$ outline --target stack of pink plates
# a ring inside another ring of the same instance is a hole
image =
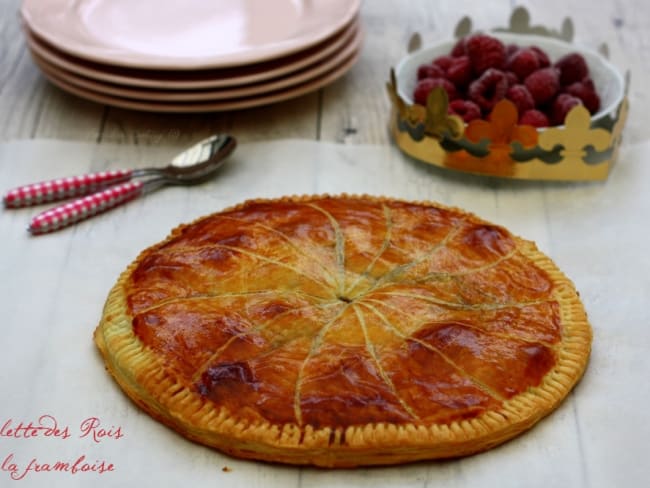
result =
[[[156,112],[199,112],[232,110],[264,105],[296,97],[323,87],[344,75],[354,64],[360,53],[362,34],[358,18],[361,0],[183,0],[23,0],[22,13],[28,46],[35,62],[50,81],[70,93],[107,105]]]

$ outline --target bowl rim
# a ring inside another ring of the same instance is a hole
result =
[[[534,44],[544,48],[544,45],[552,45],[570,52],[577,52],[588,55],[587,64],[590,65],[590,59],[597,60],[612,77],[615,81],[614,94],[610,102],[590,117],[593,123],[599,121],[609,114],[615,114],[625,96],[626,83],[622,73],[607,59],[600,53],[590,48],[552,37],[541,35],[500,31],[489,31],[485,34],[498,38],[503,41],[524,44]],[[448,47],[447,54],[460,38],[447,38],[424,46],[402,57],[394,67],[397,84],[397,94],[406,102],[410,104],[414,103],[412,96],[404,90],[405,83],[400,83],[404,75],[400,76],[412,63],[414,66],[413,77],[415,81],[415,73],[419,65],[424,63],[415,60],[425,56],[428,52]],[[591,72],[593,66],[589,66]]]

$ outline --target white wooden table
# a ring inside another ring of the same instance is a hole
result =
[[[387,127],[388,103],[384,86],[389,69],[401,56],[412,32],[421,31],[425,42],[450,36],[459,18],[471,14],[478,28],[508,24],[511,1],[410,1],[395,12],[397,1],[365,0],[362,15],[367,37],[360,62],[345,78],[318,92],[277,105],[231,113],[194,115],[154,115],[106,107],[83,101],[54,88],[39,74],[23,44],[17,16],[18,0],[0,0],[0,191],[25,182],[98,169],[148,165],[164,160],[189,142],[217,131],[229,131],[238,137],[241,146],[217,179],[197,188],[169,188],[73,228],[33,239],[24,230],[30,216],[42,208],[0,212],[0,309],[2,313],[2,340],[0,344],[0,487],[137,486],[298,487],[363,486],[434,487],[646,487],[650,479],[649,442],[650,367],[647,299],[650,294],[647,216],[650,212],[648,115],[650,102],[644,91],[650,80],[646,67],[650,57],[650,4],[644,0],[549,2],[528,4],[534,22],[558,28],[565,15],[573,16],[577,41],[594,48],[606,40],[614,65],[632,70],[631,111],[620,161],[607,182],[583,184],[504,181],[445,172],[406,158],[390,143]],[[535,242],[577,283],[595,333],[591,363],[583,380],[557,411],[526,434],[492,451],[460,460],[382,468],[333,471],[279,466],[236,460],[187,441],[142,413],[125,397],[106,372],[90,338],[107,294],[118,275],[141,249],[163,238],[173,226],[248,198],[324,192],[375,193],[416,200],[425,198],[468,209]],[[74,461],[84,454],[88,463],[114,463],[113,472],[77,474],[28,471],[21,480],[11,480],[12,465],[19,476],[34,458],[37,462]],[[41,417],[69,431],[70,436],[28,439],[7,436],[7,423],[36,422]],[[82,434],[81,422],[95,416],[113,434],[97,442]]]
[[[645,0],[620,0],[615,2],[603,0],[547,0],[543,2],[503,0],[410,0],[404,3],[385,0],[365,0],[362,9],[362,20],[366,34],[363,51],[359,62],[348,75],[331,86],[297,99],[266,107],[227,113],[195,115],[169,115],[149,114],[102,106],[67,94],[47,82],[33,63],[23,41],[18,14],[19,0],[0,0],[0,140],[31,138],[51,138],[106,143],[153,145],[162,143],[182,145],[217,131],[231,131],[241,142],[291,138],[356,143],[387,144],[389,140],[386,125],[388,102],[384,86],[390,69],[404,55],[411,33],[420,32],[425,43],[451,37],[456,23],[465,15],[471,16],[477,29],[507,25],[513,5],[527,5],[533,23],[559,29],[563,18],[569,16],[574,20],[576,42],[595,48],[605,41],[608,45],[612,62],[623,70],[631,69],[633,73],[630,95],[631,115],[627,132],[628,141],[646,140],[650,132],[647,128],[650,100],[645,91],[650,82],[650,4]]]

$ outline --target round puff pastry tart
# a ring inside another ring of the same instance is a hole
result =
[[[147,413],[188,438],[236,456],[276,462],[334,467],[396,463],[469,455],[497,445],[526,430],[558,406],[584,372],[590,352],[592,332],[574,286],[534,244],[463,211],[427,202],[409,202],[377,197],[344,195],[291,197],[250,201],[175,229],[166,240],[143,251],[118,280],[110,294],[94,338],[110,372],[129,397]]]

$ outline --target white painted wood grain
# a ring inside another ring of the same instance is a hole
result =
[[[420,32],[425,44],[450,37],[457,22],[466,14],[474,19],[474,27],[482,29],[507,25],[511,8],[522,3],[530,10],[532,23],[559,28],[563,17],[571,16],[574,21],[576,42],[594,49],[604,42],[608,44],[612,61],[622,70],[631,69],[633,77],[630,90],[631,110],[626,137],[631,143],[648,140],[650,101],[645,89],[650,83],[650,75],[647,67],[650,62],[650,3],[645,0],[621,0],[614,2],[587,0],[551,0],[543,2],[500,0],[412,0],[403,4],[385,0],[368,0],[363,3],[361,18],[365,33],[364,47],[358,64],[342,79],[318,92],[271,106],[226,113],[184,115],[142,113],[98,105],[67,94],[47,83],[31,60],[24,43],[17,15],[20,0],[0,0],[0,140],[41,137],[108,143],[153,145],[166,144],[181,146],[216,131],[232,131],[242,142],[290,138],[358,143],[387,144],[390,140],[386,127],[389,107],[385,86],[389,71],[404,53],[411,33]]]
[[[647,372],[650,368],[647,299],[650,293],[647,216],[650,212],[650,197],[645,188],[649,175],[650,143],[625,147],[612,177],[605,183],[569,184],[510,182],[450,173],[405,158],[393,147],[343,145],[294,140],[243,144],[216,179],[197,188],[168,188],[69,229],[31,239],[24,230],[29,217],[40,208],[0,212],[0,304],[3,332],[0,360],[0,423],[9,418],[30,421],[47,412],[73,428],[89,415],[123,428],[125,438],[96,444],[85,439],[0,440],[0,459],[12,452],[23,463],[35,456],[42,460],[73,458],[81,454],[115,463],[117,472],[90,476],[34,474],[10,485],[6,473],[0,471],[0,486],[40,487],[152,485],[159,486],[283,487],[290,486],[321,487],[341,486],[454,487],[645,487],[650,476],[650,466],[643,460],[650,432],[645,406],[650,400]],[[491,451],[465,459],[384,468],[332,471],[280,466],[236,460],[187,441],[145,415],[127,399],[106,372],[90,338],[106,296],[115,279],[140,250],[162,239],[174,226],[249,198],[324,192],[372,193],[415,200],[428,199],[465,208],[537,242],[577,284],[595,332],[592,358],[585,377],[560,408],[526,434]],[[60,167],[50,163],[66,159],[66,169],[75,174],[92,169],[144,166],[166,160],[175,150],[170,146],[98,145],[35,140],[0,144],[0,191],[22,183],[60,175]]]
[[[650,3],[645,0],[515,2],[528,6],[533,22],[557,27],[566,15],[574,18],[576,42],[594,48],[606,41],[614,65],[632,71],[631,110],[619,163],[606,183],[564,184],[502,181],[447,172],[405,158],[392,147],[386,127],[388,104],[384,86],[390,68],[403,54],[411,32],[420,32],[425,43],[449,37],[461,16],[470,15],[479,29],[507,23],[512,0],[412,0],[404,4],[383,0],[365,0],[362,11],[365,40],[360,62],[340,81],[313,94],[272,106],[221,114],[159,115],[109,108],[73,97],[49,85],[34,66],[23,43],[17,12],[21,0],[0,0],[0,141],[41,138],[100,143],[96,145],[36,141],[0,143],[0,190],[25,182],[94,169],[143,166],[163,161],[185,144],[216,131],[232,131],[242,145],[216,181],[193,189],[169,188],[66,231],[32,240],[24,230],[35,209],[0,213],[0,298],[3,332],[0,359],[0,422],[9,417],[28,421],[46,412],[73,426],[91,414],[124,427],[126,438],[99,444],[83,441],[17,442],[0,438],[0,458],[10,451],[22,459],[86,455],[117,462],[118,474],[81,478],[59,475],[12,482],[0,471],[0,486],[88,486],[88,479],[97,487],[139,485],[252,487],[296,486],[511,487],[646,487],[650,469],[645,459],[650,431],[645,409],[650,399],[648,314],[646,303],[650,292],[647,218],[650,208],[647,192],[649,145],[635,144],[649,140]],[[558,411],[529,433],[491,452],[461,460],[399,467],[332,472],[276,466],[235,460],[185,441],[132,406],[104,371],[90,338],[106,294],[119,273],[141,249],[163,238],[174,225],[249,198],[287,194],[342,191],[434,200],[466,208],[529,239],[553,257],[579,288],[595,331],[593,357],[585,378]],[[300,142],[261,143],[288,138],[341,142],[346,146]]]

